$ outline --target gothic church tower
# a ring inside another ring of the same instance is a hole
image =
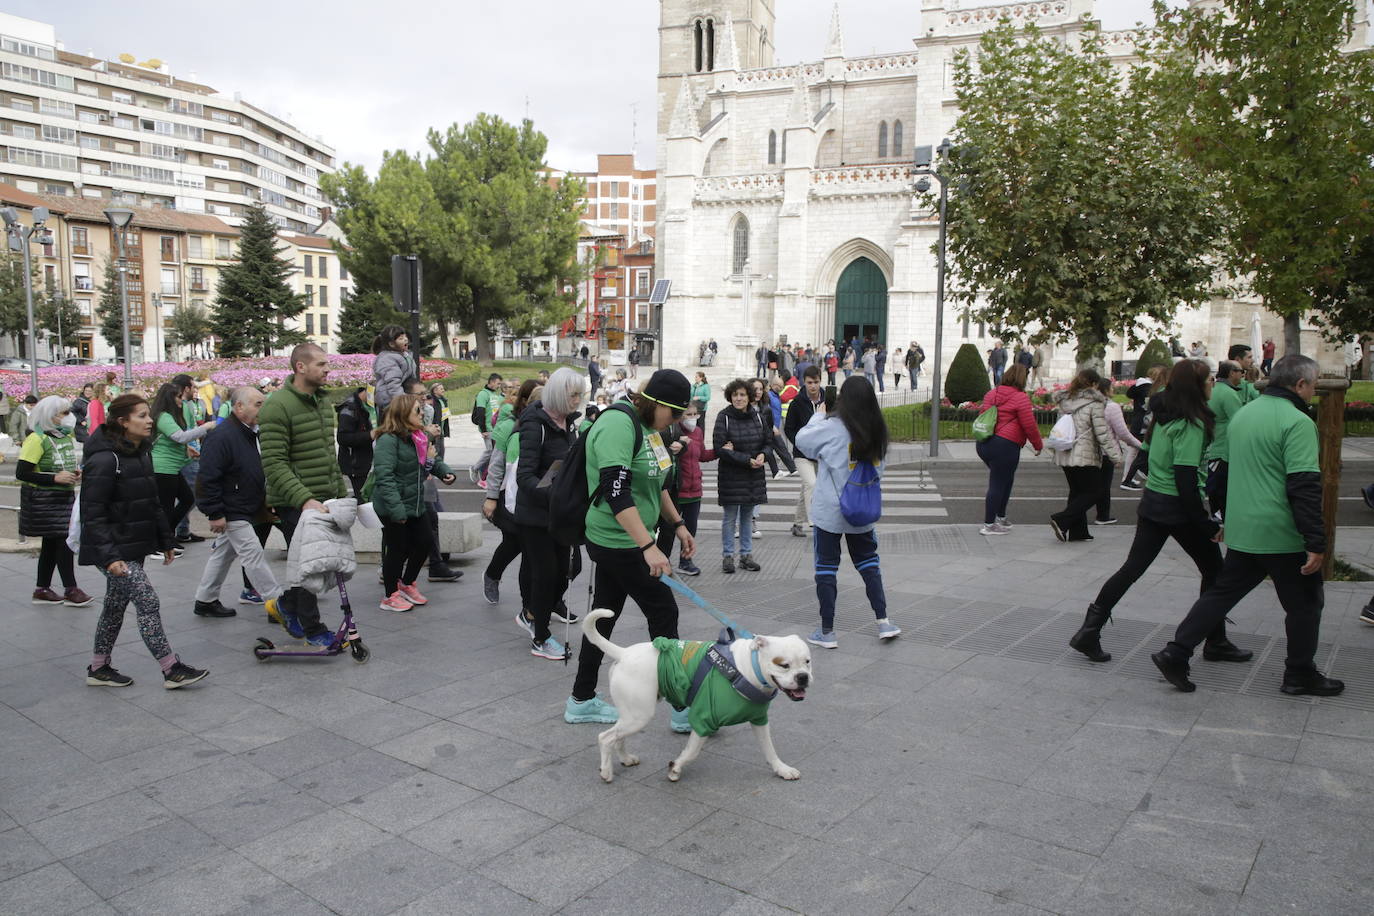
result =
[[[779,0],[660,0],[660,58],[658,82],[657,128],[660,141],[667,133],[679,93],[680,77],[690,76],[697,98],[703,98],[711,83],[711,74],[723,68],[741,70],[773,66],[775,14],[773,8]],[[727,29],[733,30],[733,49],[728,40]],[[728,59],[733,52],[737,59]]]

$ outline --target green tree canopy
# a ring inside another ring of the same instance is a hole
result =
[[[979,402],[991,388],[988,371],[977,345],[966,343],[961,345],[950,365],[944,384],[943,396],[947,398],[955,405],[970,401]]]
[[[401,151],[387,152],[374,180],[359,166],[347,165],[336,174],[321,176],[322,189],[339,207],[337,218],[348,239],[348,247],[336,246],[360,293],[390,294],[390,257],[395,254],[418,254],[423,264],[423,309],[425,319],[435,321],[445,354],[450,354],[449,324],[456,324],[475,333],[479,353],[488,354],[491,323],[504,320],[512,329],[545,328],[569,316],[574,309],[581,184],[570,180],[555,185],[546,180],[544,157],[548,141],[526,119],[518,128],[493,115],[481,114],[468,125],[429,131],[425,157]]]
[[[82,323],[82,316],[79,308],[73,300],[51,289],[40,299],[35,302],[37,328],[44,334],[49,336],[53,347],[66,351],[76,348],[79,343],[79,333]],[[59,341],[59,328],[61,337]]]
[[[1360,291],[1341,282],[1351,266],[1351,255],[1374,229],[1374,169],[1374,60],[1368,51],[1346,52],[1356,14],[1355,0],[1222,0],[1205,8],[1176,10],[1156,1],[1157,31],[1143,51],[1155,69],[1149,80],[1162,124],[1174,148],[1214,176],[1228,214],[1224,267],[1262,297],[1267,308],[1284,316],[1286,352],[1300,352],[1299,321],[1308,314],[1333,337],[1342,337],[1340,304]],[[1370,326],[1343,329],[1346,335]]]
[[[293,292],[287,279],[296,267],[279,256],[286,248],[277,248],[276,227],[261,204],[251,207],[239,230],[238,261],[220,269],[218,289],[213,308],[212,329],[219,340],[218,354],[229,358],[253,355],[270,355],[273,349],[290,347],[306,341],[305,334],[285,326],[285,320],[300,316],[307,304],[305,296]]]
[[[345,294],[340,303],[339,326],[339,351],[344,354],[361,353],[370,353],[374,339],[386,325],[410,326],[409,316],[395,310],[390,293],[372,292]],[[434,335],[427,332],[423,324],[417,350],[423,355],[432,354],[436,341]]]
[[[96,309],[96,317],[100,332],[106,343],[112,347],[120,359],[125,356],[123,348],[123,313],[119,289],[119,272],[114,258],[107,258],[100,288],[100,299]],[[140,346],[142,334],[138,328],[130,327],[130,346]]]
[[[955,60],[955,85],[961,113],[955,128],[955,152],[942,167],[950,177],[949,231],[954,295],[999,336],[1019,336],[1038,324],[1040,338],[1076,342],[1079,365],[1101,363],[1109,336],[1122,332],[1132,345],[1140,345],[1141,321],[1168,322],[1180,303],[1200,302],[1209,296],[1214,269],[1209,257],[1219,229],[1219,212],[1193,167],[1161,148],[1140,83],[1140,69],[1126,76],[1116,70],[1096,29],[1086,29],[1076,50],[1032,27],[1022,31],[1005,24],[983,35],[976,58],[961,52]]]
[[[206,341],[214,331],[213,323],[206,308],[193,302],[188,302],[174,309],[168,317],[168,341],[174,346],[187,347],[191,349],[193,357],[199,351],[201,355],[205,355]]]

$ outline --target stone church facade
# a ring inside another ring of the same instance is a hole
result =
[[[868,58],[845,56],[840,8],[835,6],[823,58],[808,63],[777,65],[773,47],[778,0],[661,0],[658,124],[659,195],[656,276],[672,280],[672,296],[662,316],[665,364],[686,365],[702,339],[714,337],[722,347],[721,366],[749,368],[758,342],[813,343],[871,334],[890,350],[916,340],[933,356],[935,324],[937,215],[916,201],[913,150],[949,137],[958,114],[953,87],[953,57],[1004,18],[1071,40],[1093,16],[1093,0],[1054,0],[975,7],[970,0],[922,0],[897,6],[893,30],[913,35],[910,48]],[[1219,301],[1181,314],[1169,332],[1207,342],[1214,357],[1231,341],[1247,341],[1255,304]],[[988,350],[993,339],[947,304],[944,320],[943,365],[966,341]],[[1072,343],[1049,347],[1054,375],[1072,371]],[[1135,52],[1132,32],[1108,33],[1109,46],[1125,61]],[[1279,319],[1264,313],[1264,334],[1281,338]],[[1137,353],[1117,345],[1107,358],[1133,358]]]

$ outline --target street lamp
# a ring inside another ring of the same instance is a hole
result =
[[[125,393],[132,391],[134,383],[131,366],[130,324],[126,277],[128,269],[125,250],[124,231],[134,217],[134,211],[126,208],[107,208],[103,212],[110,224],[116,242],[118,261],[119,286],[123,324],[123,347],[124,369],[123,389]]]
[[[915,172],[922,176],[915,182],[915,190],[923,194],[931,188],[930,177],[934,178],[940,184],[938,251],[937,262],[937,306],[935,320],[934,364],[931,382],[931,414],[930,457],[938,457],[940,411],[941,403],[941,366],[946,267],[948,177],[940,172],[930,146],[922,146],[915,149]],[[949,139],[945,138],[937,148],[933,151],[941,161],[947,161],[952,149]]]
[[[22,251],[22,258],[28,326],[27,348],[30,365],[31,393],[36,397],[39,391],[37,372],[37,356],[36,349],[30,241],[34,234],[38,234],[41,242],[46,243],[51,242],[51,234],[44,229],[44,225],[50,214],[46,207],[36,207],[31,210],[32,226],[24,226],[20,221],[16,209],[12,207],[0,209],[9,239],[9,249]]]

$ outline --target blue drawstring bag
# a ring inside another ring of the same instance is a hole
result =
[[[866,527],[877,523],[881,515],[881,499],[880,478],[875,464],[865,461],[857,461],[854,466],[840,493],[839,505],[842,516],[848,524],[857,527]]]

